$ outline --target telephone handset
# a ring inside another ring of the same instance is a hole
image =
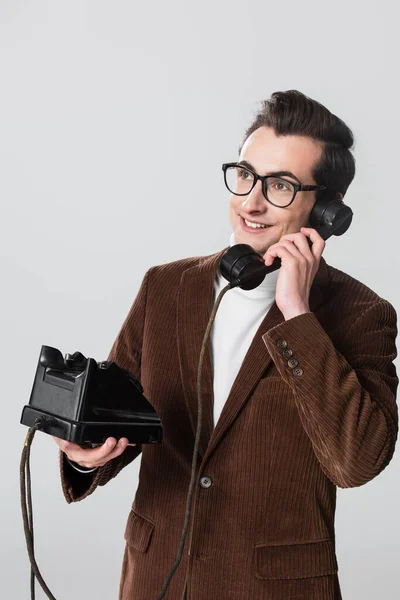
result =
[[[222,257],[220,263],[220,270],[223,277],[229,281],[231,288],[236,287],[246,290],[250,290],[258,287],[268,273],[275,271],[281,266],[281,260],[278,256],[270,266],[266,266],[262,257],[248,244],[236,244],[227,250]],[[351,208],[344,204],[340,198],[323,195],[324,197],[316,201],[310,215],[309,221],[312,228],[316,229],[323,239],[327,240],[331,235],[339,236],[346,232],[351,223],[353,215]],[[312,242],[308,237],[308,242],[311,248]]]

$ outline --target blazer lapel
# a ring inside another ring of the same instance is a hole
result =
[[[202,342],[214,303],[214,282],[219,262],[226,249],[207,258],[200,264],[185,271],[182,276],[178,304],[178,346],[182,384],[194,435],[196,430],[198,411],[197,386],[197,372]],[[213,429],[213,373],[210,342],[207,346],[203,365],[202,382],[202,424],[199,445],[199,453],[205,460],[216,447],[221,438],[233,422],[263,375],[270,366],[272,359],[262,339],[264,333],[285,320],[275,300],[256,333],[240,368],[215,427]],[[323,287],[328,280],[326,261],[321,257],[319,268],[312,285],[309,302],[311,312],[315,311],[324,299]]]

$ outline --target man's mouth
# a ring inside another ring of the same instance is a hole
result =
[[[265,229],[266,229],[271,226],[266,224],[256,222],[254,221],[250,221],[240,216],[240,220],[242,228],[246,231],[254,231],[260,232]]]

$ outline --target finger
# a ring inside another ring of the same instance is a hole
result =
[[[100,463],[101,464],[105,464],[103,463],[108,462],[114,458],[121,455],[124,452],[128,445],[128,441],[127,438],[121,438],[117,443],[114,448],[112,452],[111,452],[105,457],[104,462]]]
[[[277,243],[274,248],[271,247],[267,252],[267,253],[264,257],[264,261],[267,266],[271,265],[274,259],[277,257],[281,258],[282,264],[283,266],[291,261],[295,262],[295,257],[287,249],[287,248]]]
[[[298,232],[300,233],[294,233],[285,235],[281,238],[280,242],[287,240],[292,242],[299,250],[306,259],[310,261],[314,259],[314,256],[310,247],[309,243],[309,239],[304,233]]]
[[[81,448],[77,445],[62,439],[55,436],[51,436],[55,441],[61,450],[65,452],[68,450],[68,451],[73,450],[78,450]]]
[[[279,241],[279,244],[286,248],[297,260],[297,261],[302,262],[306,260],[306,258],[301,252],[297,246],[293,241],[286,239]],[[310,255],[311,260],[313,259],[312,255]],[[307,246],[307,241],[306,244]]]
[[[315,258],[320,259],[321,256],[325,247],[326,243],[320,235],[315,229],[311,228],[302,227],[301,232],[305,235],[311,239],[312,245],[311,249],[312,253]]]
[[[264,256],[264,261],[267,266],[273,262],[274,258],[281,255],[275,251],[279,248],[286,248],[290,255],[294,256],[298,260],[305,260],[304,256],[301,254],[297,248],[290,240],[282,238],[280,241],[274,244],[269,248]],[[266,261],[266,257],[270,257],[267,263]]]
[[[81,464],[88,462],[95,463],[102,461],[113,451],[117,443],[116,439],[112,437],[109,437],[102,446],[86,449],[73,444],[73,447],[66,447],[64,451],[70,459]]]
[[[115,458],[121,455],[125,450],[128,444],[126,443],[128,442],[127,438],[121,438],[115,445],[113,450],[110,452],[103,458],[95,462],[90,461],[83,464],[89,468],[97,466],[102,466],[110,461]]]

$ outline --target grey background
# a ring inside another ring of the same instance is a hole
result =
[[[19,504],[19,460],[27,429],[18,423],[23,405],[28,402],[41,344],[54,345],[64,353],[78,350],[99,360],[105,358],[136,294],[145,271],[151,266],[191,255],[210,254],[229,244],[228,195],[223,186],[221,163],[237,158],[237,147],[259,101],[277,90],[296,88],[319,100],[348,123],[356,137],[357,175],[345,198],[356,214],[349,233],[328,242],[324,255],[328,262],[362,281],[400,308],[398,236],[399,202],[398,175],[399,99],[398,68],[398,16],[395,2],[290,2],[281,4],[256,1],[146,2],[91,0],[0,0],[0,120],[1,280],[2,440],[0,593],[2,597],[24,600],[29,597],[29,568]],[[55,442],[39,432],[31,449],[37,561],[50,588],[59,600],[67,598],[108,600],[117,596],[124,542],[123,529],[136,488],[140,458],[84,502],[68,506],[61,492]],[[380,477],[358,489],[338,490],[336,529],[340,580],[345,600],[373,600],[379,595],[391,600],[398,598],[399,534],[399,452]]]

